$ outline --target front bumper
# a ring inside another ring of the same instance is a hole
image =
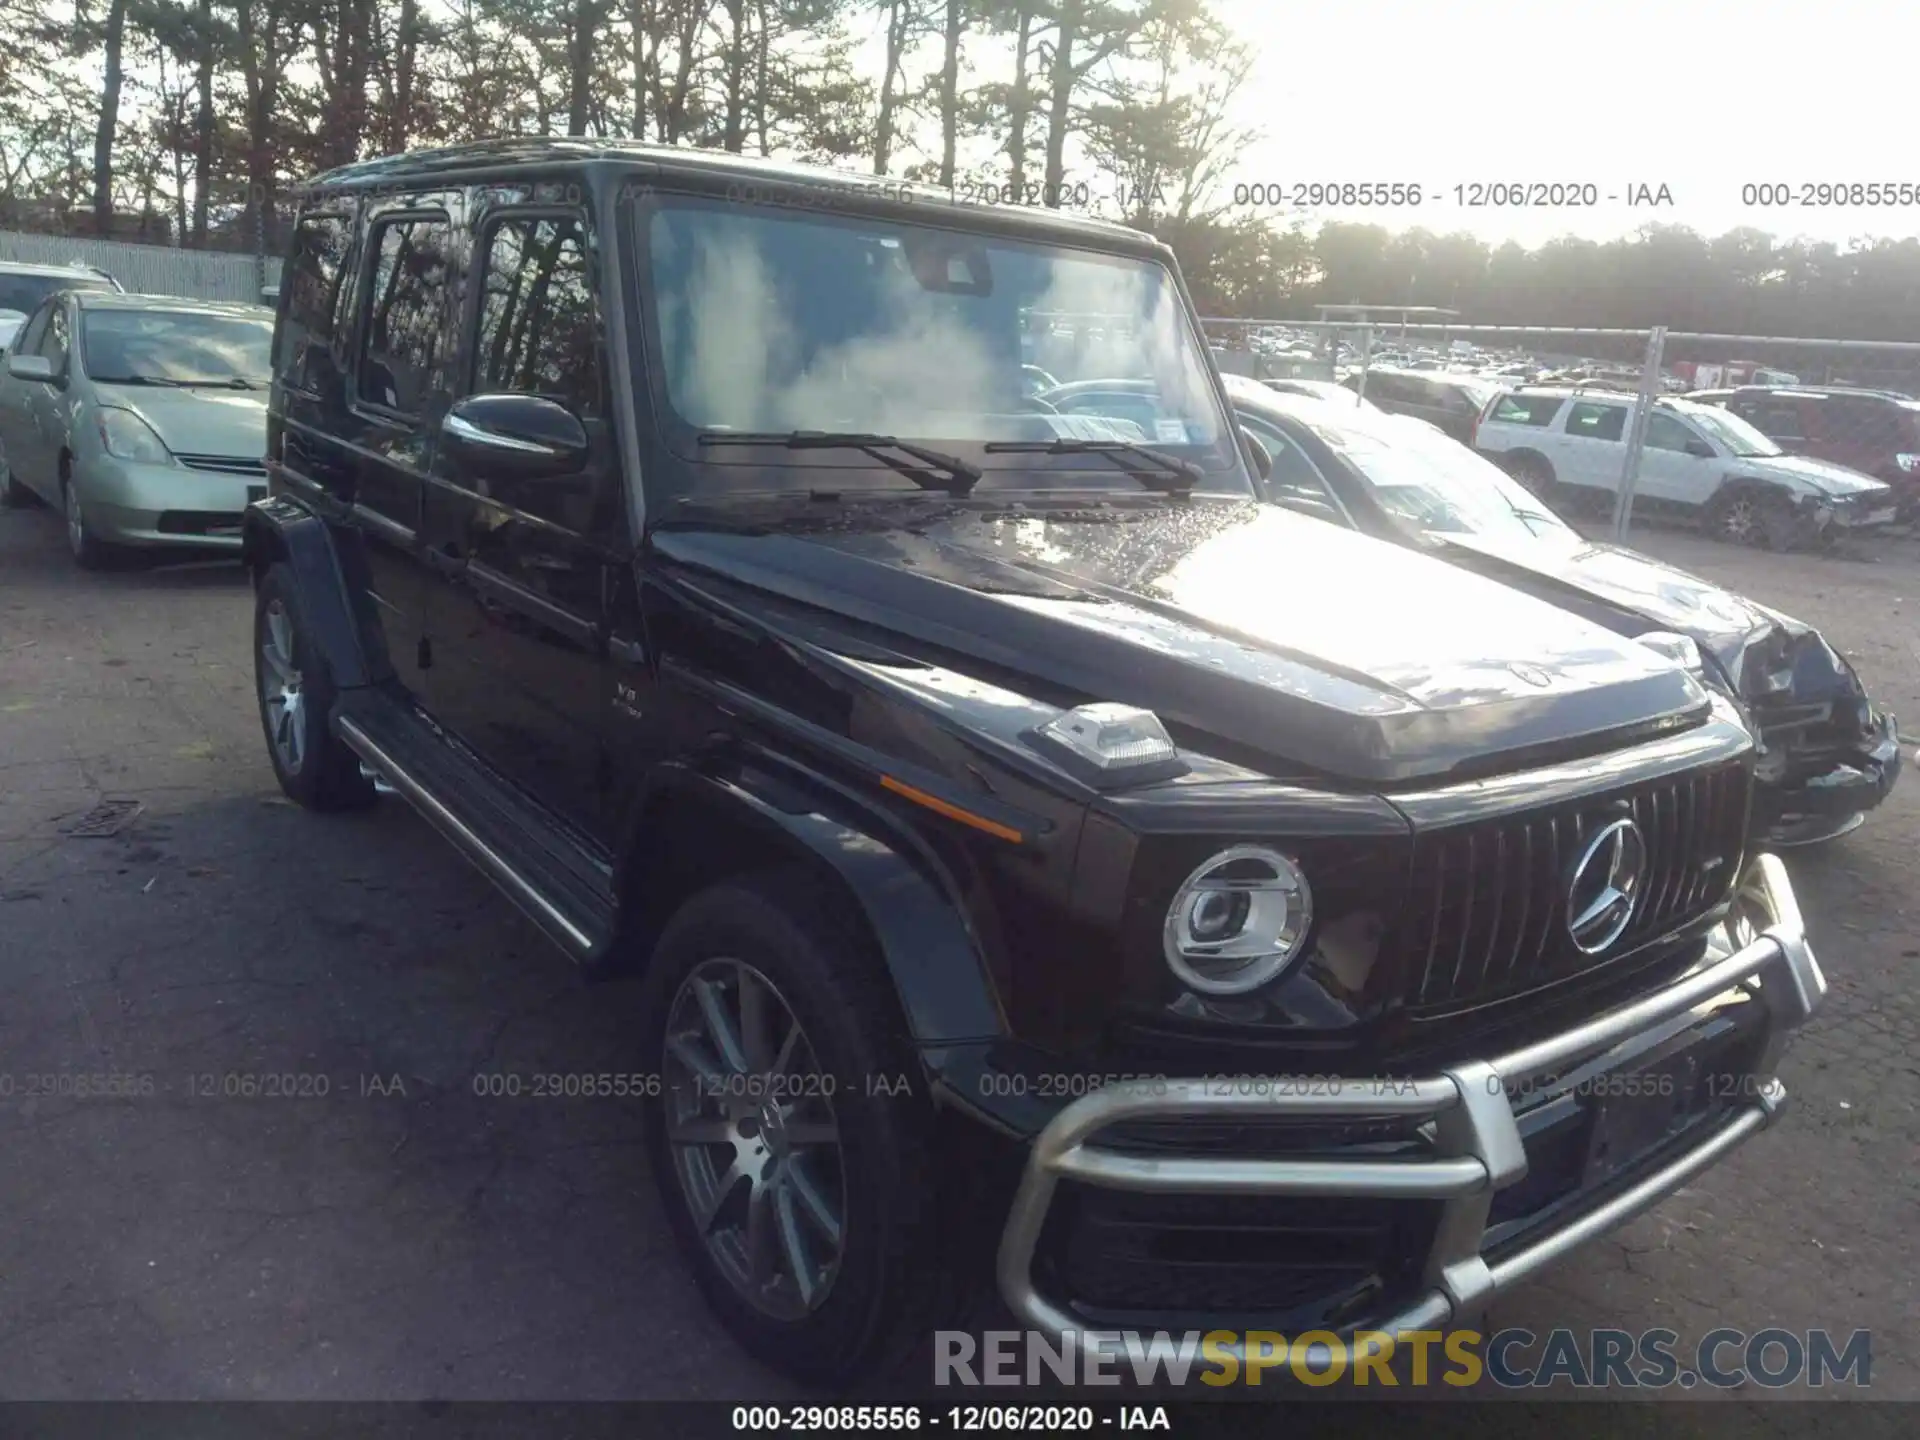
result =
[[[185,464],[159,465],[123,461],[104,455],[94,455],[76,472],[75,481],[89,527],[100,540],[116,545],[147,547],[183,546],[240,549],[242,513],[250,500],[266,494],[265,476],[193,468]]]
[[[1891,792],[1903,765],[1896,720],[1891,714],[1875,711],[1870,732],[1842,755],[1828,755],[1812,764],[1796,756],[1790,743],[1785,750],[1783,772],[1777,780],[1760,773],[1755,792],[1753,832],[1763,843],[1782,844],[1805,843],[1850,829],[1860,816],[1881,804]]]
[[[1035,1139],[1000,1244],[997,1266],[1000,1293],[1023,1324],[1062,1337],[1099,1328],[1067,1301],[1041,1293],[1035,1277],[1035,1253],[1060,1183],[1161,1195],[1285,1197],[1298,1200],[1425,1201],[1439,1206],[1416,1285],[1346,1333],[1430,1330],[1471,1317],[1490,1301],[1591,1239],[1650,1208],[1773,1120],[1784,1105],[1785,1092],[1773,1072],[1789,1035],[1819,1006],[1826,989],[1782,864],[1769,854],[1752,860],[1736,895],[1735,914],[1759,915],[1765,928],[1744,927],[1689,974],[1652,993],[1559,1034],[1503,1055],[1458,1065],[1422,1079],[1379,1078],[1261,1087],[1253,1092],[1188,1078],[1102,1090],[1064,1107]],[[1757,1002],[1764,1017],[1751,1080],[1711,1123],[1692,1127],[1679,1154],[1661,1150],[1652,1169],[1630,1170],[1589,1204],[1558,1207],[1548,1221],[1505,1239],[1491,1222],[1496,1196],[1525,1180],[1530,1165],[1513,1094],[1596,1065],[1729,996]],[[1366,1155],[1257,1158],[1200,1153],[1144,1157],[1095,1144],[1102,1134],[1133,1121],[1173,1119],[1319,1122],[1392,1118],[1429,1122],[1433,1144],[1423,1159],[1381,1158]]]

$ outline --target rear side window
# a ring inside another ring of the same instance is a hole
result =
[[[539,217],[508,218],[490,229],[483,271],[473,385],[475,392],[502,391],[542,395],[560,401],[582,416],[598,416],[603,412],[600,334],[583,227],[576,217]]]
[[[1508,394],[1499,399],[1488,419],[1489,423],[1511,424],[1539,428],[1549,425],[1561,407],[1561,398],[1556,396],[1535,396]]]
[[[359,398],[402,415],[418,415],[426,396],[442,386],[441,368],[448,288],[449,223],[444,217],[420,217],[383,221],[373,229],[374,261],[359,370]]]
[[[1627,410],[1621,406],[1577,401],[1569,411],[1565,426],[1566,433],[1571,436],[1596,440],[1617,442],[1623,438]]]
[[[1806,436],[1799,403],[1791,400],[1750,398],[1733,400],[1726,407],[1771,438],[1785,440],[1804,440]]]
[[[297,389],[312,389],[337,370],[336,345],[341,339],[348,248],[352,238],[352,221],[345,215],[316,215],[303,218],[298,227],[282,281],[286,296],[275,339],[274,374]]]
[[[1247,427],[1263,444],[1273,461],[1272,473],[1267,483],[1275,503],[1319,518],[1343,524],[1347,523],[1318,469],[1300,447],[1271,424],[1248,418]]]

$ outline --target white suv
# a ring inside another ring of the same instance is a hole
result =
[[[1648,422],[1635,497],[1636,513],[1677,515],[1696,520],[1722,539],[1780,549],[1829,537],[1836,531],[1883,525],[1894,519],[1895,499],[1888,485],[1842,466],[1789,454],[1745,421],[1715,406],[1671,398],[1657,400]],[[1483,411],[1474,436],[1475,447],[1498,462],[1542,499],[1568,501],[1570,509],[1611,512],[1621,483],[1633,398],[1605,391],[1530,386],[1498,395]]]

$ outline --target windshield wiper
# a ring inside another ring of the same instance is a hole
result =
[[[184,388],[208,387],[253,390],[265,388],[263,385],[239,376],[220,378],[201,378],[185,379],[134,374],[119,376],[92,376],[96,383]]]
[[[708,431],[697,435],[697,443],[703,446],[730,445],[774,445],[793,450],[843,448],[856,449],[869,454],[926,489],[941,490],[960,497],[968,494],[981,477],[981,469],[958,457],[891,436],[862,432],[827,432],[798,430],[790,432],[752,432]]]
[[[1145,487],[1164,493],[1186,493],[1196,485],[1203,474],[1194,463],[1134,441],[1061,437],[1045,441],[1000,441],[987,443],[983,448],[988,453],[1077,454],[1083,453],[1108,455],[1117,461]]]

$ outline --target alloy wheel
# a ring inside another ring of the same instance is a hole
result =
[[[287,775],[298,774],[305,759],[304,696],[301,673],[294,664],[294,628],[291,616],[282,600],[275,598],[266,609],[266,632],[260,643],[260,677],[261,697],[275,754]]]
[[[662,1069],[667,1082],[663,1119],[676,1179],[700,1238],[717,1269],[746,1302],[774,1320],[806,1319],[826,1301],[845,1254],[846,1183],[839,1131],[833,1105],[834,1076],[822,1073],[805,1030],[774,984],[761,971],[742,961],[719,957],[702,962],[680,984],[669,1007]]]
[[[76,557],[81,557],[88,551],[88,538],[83,508],[75,486],[69,481],[64,487],[64,506],[67,537],[71,552]]]
[[[1722,512],[1719,530],[1725,539],[1738,544],[1751,544],[1761,530],[1762,521],[1756,504],[1750,496],[1738,495],[1730,499]]]

